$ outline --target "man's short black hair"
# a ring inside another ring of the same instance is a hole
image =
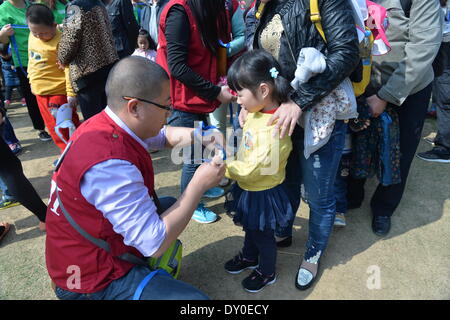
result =
[[[107,97],[108,106],[114,110],[123,105],[124,101],[123,96],[152,100],[160,96],[163,82],[169,80],[169,77],[165,70],[158,64],[143,57],[135,56],[129,56],[118,61],[110,72],[108,78],[105,89]]]
[[[26,16],[27,22],[34,24],[43,25],[49,26],[50,27],[54,25],[55,21],[55,19],[52,11],[46,5],[42,4],[33,4],[28,7],[28,8],[26,12]]]

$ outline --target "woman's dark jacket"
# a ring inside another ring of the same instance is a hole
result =
[[[247,28],[251,28],[255,31],[253,41],[253,48],[260,48],[258,39],[261,31],[276,13],[280,14],[284,29],[281,39],[281,46],[278,60],[282,68],[282,73],[289,81],[293,80],[298,56],[302,48],[313,47],[321,51],[327,58],[327,66],[325,71],[312,78],[308,82],[303,84],[291,94],[291,99],[304,110],[310,107],[337,87],[345,78],[349,76],[358,64],[359,60],[359,49],[356,29],[351,7],[348,0],[319,0],[319,6],[322,24],[327,42],[325,44],[310,18],[310,0],[271,0],[266,6],[261,21],[255,20],[257,22],[252,25],[252,17],[246,20]],[[258,0],[254,8],[258,8],[260,0]]]

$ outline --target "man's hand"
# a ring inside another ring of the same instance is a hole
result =
[[[67,95],[67,99],[69,106],[75,110],[77,110],[78,103],[78,99],[76,97],[68,96]]]
[[[376,118],[381,115],[384,111],[387,105],[387,101],[381,99],[376,95],[372,95],[366,99],[367,103],[369,106],[372,117]]]
[[[237,97],[232,94],[231,94],[230,90],[228,86],[222,86],[219,95],[217,96],[217,100],[224,104],[227,104],[231,102],[235,102],[237,99]]]
[[[220,157],[215,156],[211,162],[203,163],[196,171],[190,183],[194,183],[194,184],[199,186],[204,191],[205,191],[213,187],[217,186],[224,176],[225,172],[225,165]]]
[[[269,120],[267,124],[269,127],[275,123],[275,128],[273,134],[273,136],[277,135],[280,131],[280,139],[284,138],[287,132],[290,137],[295,129],[296,124],[298,120],[302,114],[302,110],[296,103],[291,100],[287,102],[282,104],[272,116]]]

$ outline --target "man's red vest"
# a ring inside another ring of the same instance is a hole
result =
[[[172,76],[168,68],[167,55],[167,41],[165,36],[166,22],[167,14],[172,6],[181,4],[184,8],[188,17],[190,26],[190,43],[188,49],[187,65],[195,72],[205,79],[215,84],[218,84],[217,58],[203,43],[200,31],[195,18],[191,10],[187,4],[187,0],[172,0],[166,5],[161,14],[159,27],[157,57],[156,62],[164,68],[170,77],[171,95],[173,107],[179,110],[192,113],[201,113],[201,114],[213,112],[221,103],[217,100],[211,101],[204,99]]]
[[[61,165],[52,178],[52,186],[46,221],[47,232],[46,239],[46,258],[47,268],[50,276],[57,286],[63,289],[80,293],[92,293],[103,289],[113,281],[127,274],[134,264],[116,258],[127,251],[139,257],[143,257],[135,248],[125,245],[123,237],[115,232],[110,222],[104,218],[102,213],[85,200],[80,190],[81,180],[86,171],[96,164],[111,159],[118,159],[128,161],[136,166],[142,174],[150,195],[154,194],[154,175],[151,158],[145,148],[119,126],[103,111],[82,124],[76,131],[71,139],[72,143],[66,153]],[[93,244],[78,233],[69,223],[62,212],[59,203],[56,199],[56,185],[63,205],[78,225],[92,236],[106,241],[111,246],[111,254]]]

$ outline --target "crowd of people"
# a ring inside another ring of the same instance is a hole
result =
[[[207,224],[217,220],[217,214],[203,204],[202,198],[225,197],[225,210],[245,233],[242,249],[223,266],[230,275],[253,270],[241,283],[246,292],[257,292],[277,281],[277,248],[292,246],[294,220],[302,199],[309,206],[309,227],[304,253],[294,278],[296,289],[307,290],[317,281],[319,269],[334,226],[345,227],[347,210],[360,207],[365,197],[364,186],[367,179],[374,176],[380,181],[370,201],[373,232],[382,238],[390,234],[391,220],[403,196],[411,164],[419,143],[432,92],[438,106],[438,132],[433,150],[417,156],[426,161],[450,162],[448,78],[450,74],[448,47],[443,40],[448,17],[445,0],[258,0],[248,3],[231,0],[72,0],[5,0],[0,6],[0,34],[2,65],[6,97],[1,99],[0,179],[4,208],[21,203],[40,219],[40,229],[46,232],[46,264],[58,299],[132,299],[140,289],[140,299],[209,299],[202,291],[165,273],[153,273],[142,261],[163,256],[191,220]],[[18,155],[22,148],[7,117],[13,87],[17,87],[41,141],[53,140],[62,155],[55,161],[48,206],[43,203],[24,174]],[[157,196],[150,153],[165,148],[183,148],[179,199]],[[74,286],[68,267],[80,268],[80,279]],[[7,234],[10,224],[0,223],[0,240]],[[228,109],[235,122],[228,127]],[[236,147],[234,135],[242,137]],[[214,156],[203,157],[208,149]]]

